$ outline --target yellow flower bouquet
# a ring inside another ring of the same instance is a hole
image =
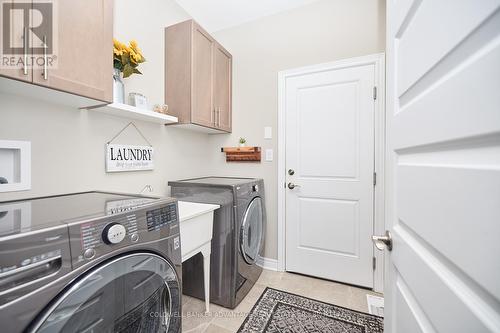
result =
[[[125,44],[113,38],[114,49],[113,50],[113,64],[114,68],[120,70],[123,74],[124,78],[131,76],[133,74],[142,74],[137,68],[139,64],[145,62],[146,60],[144,57],[135,40],[131,40],[128,45]]]

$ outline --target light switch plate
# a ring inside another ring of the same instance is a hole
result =
[[[268,161],[273,161],[273,149],[266,149],[265,152],[265,160]]]
[[[272,127],[265,127],[264,130],[264,139],[272,139]]]

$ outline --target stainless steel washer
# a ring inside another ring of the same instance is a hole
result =
[[[102,192],[88,192],[66,195],[0,203],[0,321],[4,332],[181,332],[181,258],[176,200],[168,198],[163,199]]]
[[[218,204],[222,207],[214,212],[214,221],[211,254],[210,293],[210,301],[228,308],[233,308],[237,306],[253,286],[262,272],[262,268],[256,265],[257,258],[263,255],[266,221],[264,185],[263,179],[218,177],[201,178],[170,182],[172,196],[184,201]],[[198,254],[183,264],[183,292],[188,295],[204,299],[203,274],[202,256]]]

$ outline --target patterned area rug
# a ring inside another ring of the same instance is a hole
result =
[[[319,332],[324,333],[328,332],[335,333],[376,333],[383,332],[383,318],[315,300],[305,297],[267,287],[238,331],[240,333],[300,333],[304,332],[311,333]]]

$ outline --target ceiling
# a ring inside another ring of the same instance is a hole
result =
[[[318,0],[176,0],[179,5],[185,10],[209,32],[213,32],[254,20],[259,18],[305,5],[306,5]]]

